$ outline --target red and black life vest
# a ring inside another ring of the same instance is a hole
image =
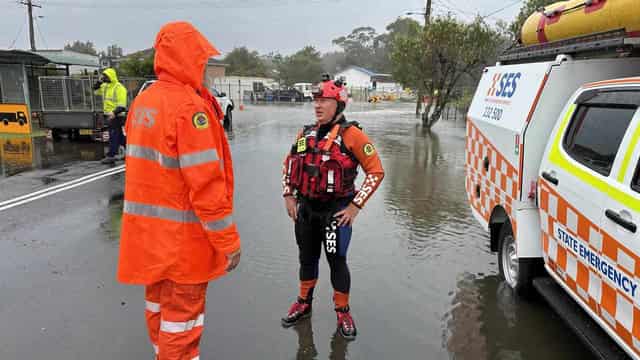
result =
[[[343,132],[351,126],[358,125],[354,122],[345,122],[333,126],[326,136],[318,141],[317,136],[318,126],[308,126],[304,128],[297,141],[293,146],[287,163],[286,176],[287,183],[304,197],[312,199],[329,200],[348,197],[355,193],[355,180],[357,176],[357,168],[359,164],[354,156],[343,143]]]

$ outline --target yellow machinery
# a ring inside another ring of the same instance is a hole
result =
[[[23,104],[0,104],[0,133],[15,134],[31,134],[31,127],[30,114],[27,105]]]
[[[622,29],[626,32],[628,36],[635,37],[640,36],[640,0],[570,0],[556,3],[545,7],[544,11],[539,11],[530,16],[523,25],[521,33],[521,43],[526,46],[562,40],[587,35]]]

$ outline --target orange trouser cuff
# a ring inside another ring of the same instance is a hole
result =
[[[349,304],[349,294],[343,293],[336,291],[334,293],[334,300],[336,308],[339,309],[346,308]]]
[[[300,292],[299,297],[304,300],[310,300],[310,298],[313,294],[313,291],[317,283],[317,279],[312,280],[302,281],[300,283]]]

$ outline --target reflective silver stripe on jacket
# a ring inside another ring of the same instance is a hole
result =
[[[175,169],[180,167],[179,159],[165,155],[154,149],[153,148],[136,145],[128,144],[126,147],[127,156],[153,161],[158,163],[163,167]]]
[[[132,215],[144,216],[183,223],[198,223],[200,222],[195,213],[191,210],[177,210],[160,206],[137,203],[129,201],[124,201],[124,213]]]
[[[127,147],[127,156],[143,159],[159,163],[163,167],[172,169],[183,168],[205,164],[210,162],[214,162],[219,160],[218,154],[216,149],[211,149],[183,155],[178,158],[165,155],[150,147],[129,144]]]
[[[209,231],[220,231],[225,229],[229,227],[234,224],[233,223],[232,216],[230,215],[220,220],[205,222],[204,225],[205,229]]]
[[[216,149],[207,150],[193,153],[180,156],[179,161],[181,169],[182,168],[199,165],[211,162],[218,161],[219,159],[218,154]]]

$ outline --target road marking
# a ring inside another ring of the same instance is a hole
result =
[[[122,165],[117,167],[102,171],[89,175],[61,184],[57,185],[31,193],[20,196],[6,201],[0,202],[0,212],[14,207],[22,205],[68,190],[114,175],[121,173],[125,171],[125,166]]]

